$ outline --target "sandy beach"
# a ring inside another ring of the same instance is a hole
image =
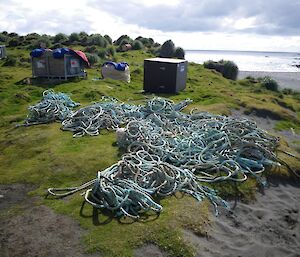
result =
[[[193,242],[198,251],[197,257],[211,257],[216,256],[225,257],[260,257],[273,256],[278,257],[283,256],[296,257],[300,256],[299,250],[300,246],[299,205],[299,181],[283,182],[279,180],[269,180],[269,187],[264,190],[264,192],[258,193],[256,202],[246,204],[239,202],[230,202],[233,208],[232,212],[227,213],[223,213],[218,217],[213,217],[212,232],[208,233],[207,238],[195,236],[191,231],[186,231],[186,237],[188,241]]]
[[[281,88],[290,88],[294,90],[300,91],[300,72],[275,72],[255,71],[239,71],[238,78],[238,79],[242,79],[248,76],[251,76],[256,78],[259,77],[269,76],[276,80],[279,84]]]

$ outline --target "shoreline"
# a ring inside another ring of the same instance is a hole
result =
[[[255,78],[267,76],[269,76],[278,82],[279,85],[281,89],[285,88],[289,88],[298,91],[300,91],[300,72],[277,72],[257,71],[239,71],[238,75],[238,79],[243,79],[248,76],[251,76]]]

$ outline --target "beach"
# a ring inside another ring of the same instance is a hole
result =
[[[184,235],[188,241],[193,243],[197,250],[197,257],[211,257],[215,256],[224,257],[255,257],[278,256],[300,257],[299,251],[300,247],[299,239],[300,235],[299,216],[299,181],[283,181],[279,179],[270,179],[268,182],[268,187],[264,190],[257,194],[255,202],[247,204],[237,201],[230,202],[233,211],[227,213],[223,212],[219,217],[212,217],[212,221],[211,230],[206,237],[200,237],[187,230]]]
[[[281,88],[290,88],[294,90],[300,91],[300,71],[298,72],[276,72],[258,71],[239,71],[238,78],[238,79],[242,79],[248,76],[251,76],[256,78],[260,77],[269,76],[271,77],[278,82]]]
[[[299,53],[289,52],[274,52],[252,51],[236,51],[214,50],[186,50],[186,61],[202,64],[209,60],[217,61],[222,60],[229,60],[234,62],[238,66],[239,70],[238,78],[242,79],[248,76],[259,77],[270,76],[278,82],[281,88],[290,88],[294,90],[300,91],[300,68],[299,70],[300,60]]]

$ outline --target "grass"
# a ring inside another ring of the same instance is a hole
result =
[[[88,80],[71,81],[60,84],[43,84],[29,85],[20,83],[24,78],[32,76],[30,67],[0,67],[0,163],[0,183],[31,183],[37,185],[37,189],[29,194],[34,195],[44,195],[47,187],[62,187],[78,185],[95,177],[98,170],[102,170],[119,160],[121,153],[115,145],[116,138],[114,133],[103,130],[98,137],[86,137],[74,139],[71,132],[61,132],[59,123],[20,128],[16,129],[15,125],[22,122],[26,117],[28,106],[37,103],[40,99],[43,91],[49,88],[70,94],[73,100],[85,106],[94,101],[100,100],[103,95],[115,97],[122,101],[137,101],[144,100],[151,96],[142,93],[143,77],[143,60],[152,56],[139,50],[116,54],[116,60],[129,62],[131,73],[131,84],[107,79],[94,81],[91,79],[100,77],[99,66],[88,70]],[[187,196],[182,197],[179,195],[160,200],[164,210],[158,218],[151,216],[144,220],[130,224],[131,219],[122,220],[112,219],[106,214],[99,214],[99,221],[95,223],[92,217],[93,211],[91,207],[86,205],[83,210],[84,214],[80,216],[80,209],[83,198],[77,194],[66,200],[41,200],[41,204],[46,204],[58,212],[69,215],[75,219],[88,231],[84,240],[87,251],[99,251],[105,256],[132,256],[134,248],[149,242],[156,244],[173,256],[191,256],[195,255],[195,250],[184,238],[182,229],[187,229],[199,235],[204,235],[207,230],[211,212],[208,202],[200,203]],[[284,129],[292,127],[299,133],[300,107],[298,94],[285,95],[262,88],[259,83],[247,80],[231,81],[224,78],[216,71],[204,69],[202,65],[189,63],[187,86],[185,90],[175,95],[160,95],[175,101],[179,101],[188,98],[192,99],[193,103],[186,111],[196,108],[218,114],[230,115],[230,110],[243,108],[248,112],[258,112],[270,114],[278,118],[277,129]],[[237,187],[233,184],[223,183],[214,186],[222,196],[229,198],[237,195],[243,199],[248,200],[255,198],[256,180],[250,179]],[[8,48],[8,54],[27,56],[28,52],[18,49]],[[283,168],[270,170],[267,175],[280,174],[287,177],[288,171]],[[292,158],[279,154],[292,167],[299,168],[299,164]],[[284,150],[292,151],[287,146],[283,145]],[[108,224],[98,224],[106,220]]]

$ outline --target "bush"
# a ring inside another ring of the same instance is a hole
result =
[[[94,46],[88,46],[85,48],[85,52],[92,53],[96,53],[97,51],[97,50],[96,46],[92,45]]]
[[[5,61],[3,65],[4,66],[16,66],[17,62],[17,58],[12,56],[8,56]]]
[[[62,33],[57,33],[59,34],[55,35],[53,39],[54,43],[60,43],[64,42],[68,40],[68,36]]]
[[[104,35],[104,37],[108,43],[109,44],[111,45],[112,44],[112,40],[110,36],[108,35]]]
[[[91,54],[87,53],[86,56],[90,64],[92,65],[96,64],[99,60],[99,57],[95,54]]]
[[[133,41],[132,45],[132,49],[135,50],[140,50],[144,48],[144,46],[142,42],[138,40],[134,40],[136,41]]]
[[[159,57],[168,58],[172,58],[174,56],[175,50],[175,46],[173,42],[171,41],[173,40],[169,40],[165,41],[161,47],[159,55],[161,56]]]
[[[244,78],[246,79],[252,83],[257,83],[258,81],[258,79],[257,79],[252,76],[248,76]]]
[[[279,90],[279,86],[277,82],[275,80],[268,76],[266,76],[262,78],[261,85],[267,89],[268,90],[274,91],[278,91]]]
[[[297,94],[295,93],[297,92],[292,89],[288,88],[284,88],[282,91],[283,94],[288,95],[292,95]]]
[[[119,37],[114,43],[116,45],[121,45],[121,43],[123,40],[127,40],[127,43],[129,43],[133,41],[128,35],[123,35]]]
[[[148,47],[148,48],[153,46],[154,42],[155,41],[151,38],[145,38],[141,36],[140,36],[136,38],[135,41],[139,41],[143,43],[142,44],[146,47]]]
[[[101,59],[105,59],[107,55],[107,50],[105,49],[101,49],[98,51],[98,55]]]
[[[108,44],[108,43],[104,37],[103,37],[99,34],[94,34],[96,35],[92,35],[88,40],[88,45],[95,45],[105,48]]]
[[[234,62],[230,61],[224,61],[224,68],[223,73],[222,73],[224,77],[229,79],[236,80],[238,75],[238,67]]]
[[[107,54],[111,56],[112,57],[114,57],[116,53],[116,51],[114,47],[112,46],[111,46],[107,48]]]
[[[80,38],[78,33],[71,33],[69,37],[69,41],[72,43],[76,41],[80,41]]]
[[[126,44],[129,44],[131,42],[127,39],[125,38],[120,42],[119,46],[122,46]]]
[[[233,62],[232,61],[228,61],[220,60],[219,62],[215,62],[210,60],[206,62],[204,62],[204,68],[211,69],[213,69],[219,72],[223,75],[223,77],[234,80],[236,80],[238,73],[238,69],[237,65]]]
[[[49,47],[51,43],[50,44],[50,40],[49,38],[45,36],[42,36],[34,42],[31,46],[31,49],[40,48],[42,43],[45,44],[46,47]]]
[[[2,34],[0,34],[0,42],[4,42],[5,43],[7,41],[8,37]]]
[[[56,43],[52,45],[52,49],[62,48],[64,46],[60,43]]]
[[[181,59],[184,59],[185,57],[185,52],[183,48],[179,47],[177,47],[174,54],[174,57]]]
[[[19,45],[20,44],[20,40],[16,38],[14,38],[10,40],[8,44],[10,48],[11,47],[15,47]]]

